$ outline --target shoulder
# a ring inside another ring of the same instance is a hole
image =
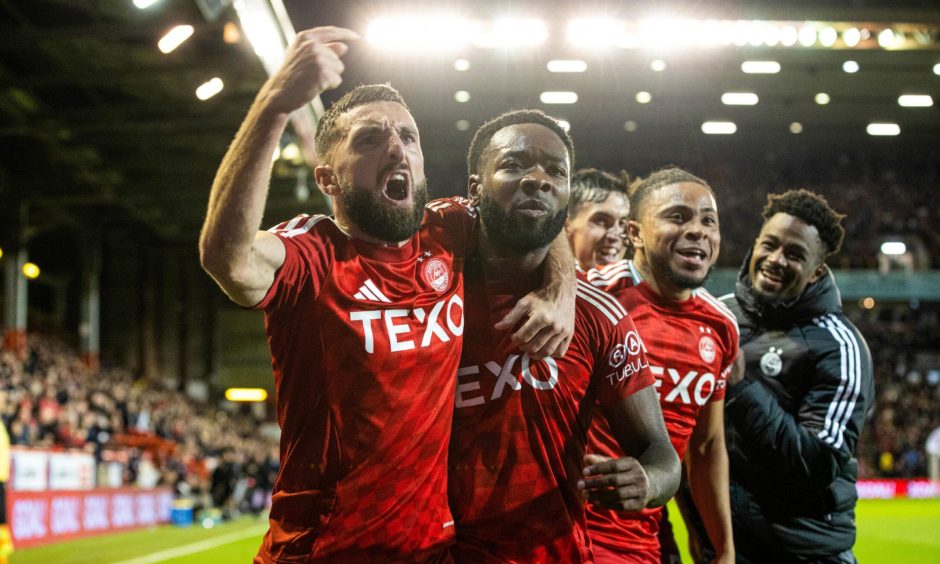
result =
[[[715,297],[704,288],[698,288],[693,292],[700,306],[705,313],[711,317],[735,339],[739,338],[740,334],[737,317],[729,305],[721,299]]]
[[[310,215],[301,213],[290,220],[282,222],[266,230],[282,239],[294,239],[300,241],[312,238],[331,238],[342,233],[330,217],[319,214]]]
[[[461,197],[450,197],[432,200],[425,205],[425,221],[439,222],[454,216],[464,219],[474,220],[477,216],[477,208],[471,205],[468,199]]]
[[[593,325],[598,323],[604,327],[614,327],[627,315],[627,311],[617,299],[605,291],[583,280],[577,279],[576,304],[578,315],[576,321],[589,323]]]
[[[631,261],[622,258],[621,260],[599,268],[596,267],[589,270],[585,276],[588,282],[597,287],[610,291],[627,287],[632,287],[635,283]]]
[[[856,355],[868,354],[868,348],[865,339],[851,321],[841,313],[834,312],[821,315],[813,319],[803,327],[803,332],[811,351],[822,354],[835,350]]]

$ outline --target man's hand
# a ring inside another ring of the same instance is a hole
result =
[[[621,511],[638,511],[644,509],[651,499],[649,480],[643,468],[637,459],[630,457],[615,459],[603,456],[589,454],[584,457],[585,467],[583,471],[585,478],[576,485],[583,491],[587,501],[606,508]]]
[[[498,330],[509,330],[525,319],[521,327],[512,335],[513,342],[517,344],[521,350],[536,360],[551,356],[556,358],[565,355],[573,337],[575,317],[575,296],[573,292],[569,295],[547,296],[549,290],[541,289],[530,293],[520,299],[509,313],[494,326]]]
[[[341,84],[344,67],[340,57],[348,51],[348,47],[344,41],[358,40],[359,36],[355,31],[339,27],[325,26],[299,32],[285,54],[284,60],[277,72],[266,82],[259,96],[265,98],[269,109],[279,113],[288,114],[302,107],[323,91],[337,87]]]

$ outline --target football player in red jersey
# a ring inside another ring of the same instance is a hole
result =
[[[738,340],[737,326],[731,311],[700,286],[718,257],[720,238],[717,204],[706,182],[679,168],[666,168],[641,181],[632,194],[628,235],[635,250],[634,257],[588,273],[591,283],[614,294],[629,311],[643,337],[651,368],[655,375],[663,413],[675,450],[683,459],[694,502],[703,515],[709,537],[717,548],[717,562],[734,562],[728,491],[728,462],[723,433],[723,401],[726,378],[734,367]],[[675,562],[679,559],[664,510],[625,513],[591,508],[587,519],[598,562]],[[589,450],[600,455],[617,456],[619,452],[602,417],[595,420]]]
[[[346,43],[359,37],[348,29],[325,27],[301,32],[288,50],[283,66],[264,84],[217,172],[200,241],[201,263],[235,303],[264,311],[277,395],[277,414],[281,430],[281,465],[274,489],[269,528],[255,562],[364,561],[432,561],[450,558],[447,549],[454,536],[446,489],[447,451],[452,418],[456,371],[463,334],[463,260],[473,245],[473,211],[457,199],[432,202],[427,208],[423,156],[416,124],[397,90],[381,85],[359,87],[346,94],[323,115],[316,131],[317,183],[333,201],[336,218],[301,215],[268,231],[258,231],[264,210],[271,159],[290,115],[324,90],[340,85]],[[550,287],[546,299],[532,298],[513,314],[522,317],[531,307],[542,307],[520,329],[533,354],[565,348],[565,336],[553,333],[555,323],[543,328],[547,310],[566,309],[551,302],[554,289],[573,306],[574,286],[571,262],[570,298],[563,283]]]
[[[629,209],[627,178],[624,173],[619,177],[607,172],[595,169],[584,169],[573,173],[571,180],[571,197],[565,231],[581,272],[585,272],[595,267],[600,268],[622,259],[625,251],[626,227]]]
[[[562,229],[566,216],[573,149],[569,136],[554,119],[538,111],[525,110],[507,113],[483,125],[475,135],[468,154],[469,192],[481,215],[479,253],[467,266],[467,330],[458,378],[454,427],[451,442],[449,489],[458,538],[453,554],[457,562],[591,562],[593,557],[586,532],[583,494],[594,504],[620,509],[639,509],[661,505],[676,490],[680,463],[669,442],[640,340],[627,313],[613,297],[579,280],[575,337],[564,358],[536,360],[519,350],[506,330],[494,332],[488,328],[541,279],[549,244]],[[626,456],[586,466],[584,460],[587,432],[595,405],[601,405]]]

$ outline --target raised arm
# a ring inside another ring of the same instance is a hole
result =
[[[663,505],[673,496],[679,486],[681,469],[678,457],[670,442],[658,399],[653,386],[649,386],[608,407],[606,411],[607,418],[614,436],[626,456],[617,459],[596,455],[585,455],[584,481],[579,482],[579,487],[584,490],[589,501],[610,509],[632,511]]]
[[[521,319],[526,319],[525,323],[511,336],[522,351],[528,353],[530,357],[540,359],[547,356],[558,357],[564,356],[573,337],[575,321],[575,299],[577,284],[575,260],[566,236],[562,231],[552,243],[544,263],[544,279],[542,287],[524,296],[505,317],[496,324],[495,328],[499,330],[512,329]]]
[[[344,67],[340,57],[348,50],[344,41],[357,39],[358,35],[350,30],[334,27],[319,27],[299,33],[287,52],[282,66],[263,85],[220,165],[211,189],[208,210],[199,241],[201,264],[232,300],[243,306],[251,306],[261,301],[273,282],[275,273],[286,257],[283,244],[276,236],[260,230],[268,189],[272,155],[287,124],[290,113],[300,108],[321,92],[339,85]]]
[[[732,564],[735,560],[729,494],[729,468],[724,436],[724,401],[713,401],[706,404],[701,411],[691,437],[685,461],[687,474],[693,500],[704,524],[706,532],[712,545],[716,550],[716,563]]]

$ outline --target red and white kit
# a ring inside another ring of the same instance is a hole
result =
[[[636,329],[621,305],[614,298],[582,281],[578,281],[576,326],[572,343],[563,359],[534,360],[519,352],[507,331],[493,331],[493,327],[529,289],[514,285],[484,284],[477,274],[468,271],[467,334],[459,370],[450,464],[450,501],[457,525],[457,544],[452,552],[457,562],[591,562],[590,544],[586,535],[584,504],[575,485],[582,476],[583,456],[593,409],[614,403],[653,383]]]
[[[269,527],[255,562],[305,562],[340,558],[350,561],[418,561],[445,552],[455,533],[447,501],[447,451],[452,419],[455,378],[464,329],[463,262],[473,238],[473,211],[458,199],[430,202],[420,232],[401,248],[375,245],[347,237],[329,217],[303,215],[269,230],[283,240],[287,257],[266,297],[256,307],[264,310],[277,394],[278,421],[281,427],[281,468],[274,489]]]
[[[726,381],[738,352],[738,326],[731,311],[703,288],[693,290],[690,299],[680,302],[666,299],[655,292],[644,281],[631,261],[621,260],[600,270],[592,269],[588,274],[588,281],[614,295],[629,312],[642,336],[651,370],[655,378],[663,414],[670,439],[681,461],[684,455],[699,413],[707,402],[724,400]],[[635,552],[658,550],[659,542],[657,538],[661,508],[625,513],[588,506],[588,521],[591,538],[594,543],[615,553],[622,551]],[[589,452],[620,457],[620,451],[604,417],[596,417],[590,435]]]

